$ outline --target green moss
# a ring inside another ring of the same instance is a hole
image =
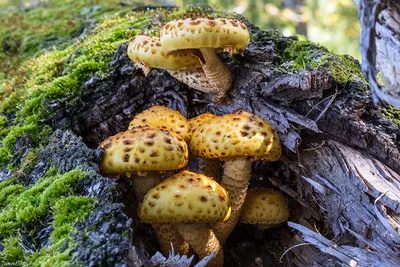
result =
[[[292,41],[287,42],[283,48],[278,53],[285,62],[286,60],[285,67],[290,71],[295,71],[303,69],[309,70],[311,69],[324,70],[330,72],[332,76],[338,83],[345,84],[352,81],[361,82],[366,85],[366,82],[363,76],[358,62],[350,56],[344,55],[336,55],[329,51],[323,47],[308,41],[301,41],[293,38]]]
[[[1,251],[0,256],[0,262],[1,266],[8,266],[7,263],[9,263],[14,264],[11,266],[21,266],[23,265],[24,253],[23,247],[21,245],[17,236],[11,236],[11,237],[4,239],[3,245],[4,247],[3,251]]]
[[[400,127],[400,109],[396,108],[392,106],[384,106],[381,108],[381,112],[394,123]]]
[[[48,176],[43,177],[35,184],[30,188],[21,194],[18,198],[14,198],[0,213],[0,239],[5,238],[15,230],[23,226],[26,226],[34,222],[49,211],[49,208],[54,205],[55,201],[62,196],[72,195],[74,187],[78,181],[86,177],[88,175],[77,170],[74,170],[62,175]]]
[[[27,260],[32,266],[69,266],[70,257],[69,255],[74,246],[71,242],[71,234],[75,232],[74,227],[75,223],[82,221],[93,209],[94,199],[89,197],[79,196],[70,196],[61,198],[55,203],[53,210],[53,222],[52,224],[54,229],[50,237],[51,243],[50,247],[44,248],[30,256]],[[67,244],[70,245],[65,249],[61,248]],[[57,251],[57,253],[53,252]]]
[[[69,254],[74,246],[70,240],[70,236],[73,232],[75,223],[84,219],[93,210],[94,199],[89,197],[79,196],[74,196],[74,190],[78,182],[87,177],[88,174],[75,169],[62,175],[56,174],[56,169],[50,169],[45,176],[29,188],[25,188],[19,184],[15,179],[11,179],[4,182],[0,183],[0,204],[3,208],[0,213],[0,239],[4,239],[4,248],[0,255],[0,263],[11,263],[15,261],[26,261],[30,263],[30,266],[49,266],[55,264],[55,266],[67,266],[70,259]],[[52,225],[54,229],[50,238],[50,245],[39,250],[33,253],[24,252],[23,247],[16,236],[19,228],[25,228],[33,227],[40,221],[42,217],[49,213],[53,213],[53,218]]]

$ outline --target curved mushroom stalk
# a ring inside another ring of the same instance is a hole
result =
[[[251,174],[251,168],[252,164],[250,160],[243,158],[231,158],[225,159],[224,168],[224,173],[222,177],[221,185],[228,191],[231,202],[231,206],[232,208],[230,217],[227,221],[214,224],[212,228],[219,241],[223,245],[230,234],[238,222],[243,204],[245,201],[247,189],[250,180]]]
[[[175,225],[176,228],[185,241],[186,240],[200,258],[204,258],[210,254],[215,250],[216,254],[212,260],[206,266],[213,267],[222,267],[224,262],[224,258],[222,248],[219,241],[213,231],[207,226],[203,224],[186,224],[180,223]]]
[[[230,71],[223,63],[216,54],[215,49],[213,48],[199,48],[202,55],[202,61],[203,65],[202,66],[204,73],[212,87],[216,90],[217,94],[213,102],[220,103],[224,103],[227,93],[227,91],[231,88],[232,84],[232,76]]]

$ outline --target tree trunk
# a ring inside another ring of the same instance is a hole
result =
[[[396,0],[355,0],[358,6],[361,29],[361,44],[362,66],[363,71],[371,87],[373,97],[376,103],[379,99],[400,109],[400,63],[398,59],[400,56],[400,2]],[[381,78],[383,75],[384,81],[378,82],[377,75],[380,73]]]

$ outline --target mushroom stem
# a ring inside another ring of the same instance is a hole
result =
[[[212,177],[214,180],[219,181],[220,171],[220,161],[217,159],[212,159],[198,158],[199,172],[209,177]]]
[[[171,248],[171,243],[173,244],[174,250],[177,254],[184,255],[188,255],[192,254],[188,242],[185,241],[180,234],[172,224],[168,223],[153,223],[152,226],[155,230],[158,236],[161,250],[164,256],[168,255]]]
[[[227,91],[231,88],[232,84],[232,76],[230,71],[223,63],[216,54],[215,49],[213,48],[199,48],[202,55],[202,67],[207,78],[212,86],[217,90],[217,94],[213,102],[221,103],[225,100]]]
[[[243,158],[226,158],[224,165],[224,173],[222,178],[221,185],[228,191],[231,202],[231,216],[227,221],[214,224],[212,228],[221,245],[223,245],[230,234],[236,225],[239,219],[242,206],[245,200],[247,192],[247,189],[251,175],[251,169],[252,163],[250,160]]]
[[[146,192],[161,182],[161,177],[159,173],[155,172],[147,172],[147,174],[139,174],[135,175],[132,179],[134,187],[136,191],[137,198],[138,198],[141,202]]]
[[[209,255],[214,251],[216,251],[215,257],[209,262],[207,266],[212,267],[219,267],[223,266],[224,260],[222,248],[219,241],[214,233],[207,225],[203,224],[187,224],[179,223],[174,225],[178,231],[181,235],[190,245],[194,250],[199,257],[202,258]]]

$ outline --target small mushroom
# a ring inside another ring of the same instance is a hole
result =
[[[125,174],[133,179],[134,186],[139,199],[142,199],[145,193],[160,182],[160,171],[176,170],[185,167],[188,162],[188,150],[187,145],[183,138],[176,134],[167,130],[155,128],[138,126],[132,129],[108,138],[100,144],[105,151],[100,163],[100,169],[103,174],[110,175],[118,175]],[[176,252],[187,252],[189,247],[179,235],[178,233],[171,237],[168,242],[164,242],[163,232],[172,232],[172,230],[168,231],[168,228],[173,228],[169,225],[158,225],[154,224],[153,227],[156,231],[159,237],[161,249],[166,255],[170,248],[170,243],[172,241]]]
[[[198,158],[199,172],[205,175],[213,178],[218,181],[220,174],[220,162],[218,159],[214,159]],[[217,116],[209,113],[205,113],[200,115],[189,120],[189,124],[192,132],[194,132],[200,125],[209,120]]]
[[[288,220],[290,214],[286,198],[279,192],[269,188],[253,188],[248,191],[242,210],[239,221],[243,223],[250,224],[255,224],[261,229],[266,229],[279,226],[279,225]]]
[[[170,55],[188,49],[199,49],[199,52],[195,51],[193,54],[199,57],[205,74],[212,87],[218,90],[215,101],[219,103],[223,102],[226,96],[227,91],[232,87],[232,77],[230,71],[216,55],[216,49],[222,49],[233,54],[237,53],[242,54],[250,42],[250,34],[245,24],[237,20],[222,18],[210,19],[206,18],[188,19],[178,19],[169,22],[162,27],[160,37],[160,41],[163,48],[167,50]]]
[[[195,56],[193,56],[194,51],[189,49],[172,54],[167,54],[167,52],[160,44],[159,37],[152,37],[145,35],[138,35],[130,40],[127,50],[127,53],[130,59],[133,60],[138,68],[142,69],[146,77],[152,68],[166,69],[170,75],[194,89],[208,93],[216,92],[216,90],[210,83],[201,67],[200,60]]]
[[[235,226],[239,218],[242,206],[245,200],[247,188],[251,175],[251,165],[254,160],[274,161],[279,160],[282,152],[280,140],[276,132],[270,124],[261,118],[242,110],[238,110],[231,114],[216,117],[200,125],[192,134],[190,145],[191,152],[196,156],[206,158],[218,158],[224,161],[224,171],[221,184],[229,193],[232,205],[232,213],[230,219],[226,222],[214,224],[212,227],[219,241],[223,244]]]
[[[181,113],[170,108],[158,105],[156,105],[151,107],[136,115],[132,120],[129,125],[129,129],[133,129],[138,126],[147,126],[164,129],[175,133],[183,138],[186,142],[190,142],[191,129],[188,121]]]
[[[221,246],[218,240],[211,230],[206,224],[227,220],[230,214],[230,201],[227,193],[225,189],[212,179],[204,175],[187,171],[183,171],[166,179],[156,186],[147,192],[139,208],[139,217],[143,222],[150,223],[174,223],[177,230],[201,258],[206,256],[215,251],[217,253],[214,259],[210,262],[208,266],[223,266],[223,254]]]

